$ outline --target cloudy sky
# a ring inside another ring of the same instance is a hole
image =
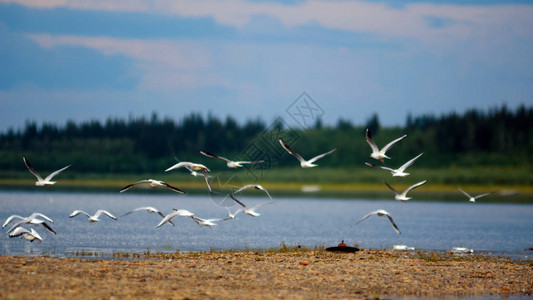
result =
[[[0,0],[0,132],[9,127],[21,127],[28,120],[64,123],[68,119],[80,121],[113,117],[148,116],[155,111],[161,117],[181,118],[193,112],[225,118],[228,114],[241,121],[259,118],[268,123],[278,116],[284,116],[303,93],[316,104],[326,124],[335,124],[340,117],[356,124],[364,124],[373,113],[377,113],[383,125],[403,125],[408,114],[442,113],[477,108],[485,109],[506,103],[510,107],[533,104],[533,3],[522,1],[402,1],[382,1],[314,0],[302,1],[186,0],[182,1],[116,0]]]

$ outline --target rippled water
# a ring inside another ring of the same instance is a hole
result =
[[[54,236],[42,227],[34,227],[44,239],[42,243],[31,243],[26,240],[8,237],[5,233],[10,226],[3,229],[0,245],[3,254],[42,255],[68,256],[78,251],[105,253],[121,252],[140,253],[149,249],[153,252],[200,251],[215,249],[262,249],[279,246],[283,242],[289,246],[301,245],[311,247],[322,245],[333,246],[343,240],[350,245],[356,243],[363,248],[390,248],[399,243],[425,250],[447,250],[460,246],[473,249],[477,252],[487,252],[528,258],[533,253],[523,250],[533,246],[533,204],[493,204],[461,202],[434,202],[414,201],[403,203],[392,200],[362,200],[283,198],[275,197],[277,203],[259,209],[261,216],[256,217],[240,214],[237,219],[223,222],[213,228],[201,227],[188,218],[174,218],[175,227],[168,225],[155,229],[161,219],[160,215],[139,212],[114,220],[101,215],[100,222],[90,224],[83,214],[72,219],[68,217],[73,210],[80,209],[92,214],[98,209],[105,209],[118,216],[140,206],[153,206],[167,214],[174,208],[186,209],[203,218],[224,218],[227,214],[226,209],[215,205],[209,196],[193,196],[162,192],[146,193],[74,193],[54,192],[46,190],[37,192],[0,192],[0,220],[2,224],[11,214],[26,216],[34,212],[41,212],[53,219],[52,228],[58,233]],[[398,235],[393,229],[387,219],[373,216],[356,226],[352,225],[367,213],[377,209],[385,209],[392,215],[403,234]],[[250,206],[268,200],[268,197],[247,197],[240,199]]]

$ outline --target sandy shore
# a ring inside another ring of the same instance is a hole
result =
[[[0,276],[2,283],[0,287],[0,299],[63,298],[97,298],[224,299],[342,299],[408,297],[434,297],[527,296],[533,295],[533,265],[531,261],[518,262],[508,259],[479,256],[455,257],[440,257],[432,253],[420,252],[410,254],[385,250],[364,250],[354,253],[335,253],[322,250],[281,250],[274,251],[209,252],[205,253],[177,253],[144,258],[123,258],[107,259],[0,256]]]

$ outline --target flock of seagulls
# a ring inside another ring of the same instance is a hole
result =
[[[166,215],[152,206],[144,206],[131,210],[120,216],[125,217],[131,214],[144,211],[158,214],[162,219],[154,228],[159,228],[167,223],[172,226],[176,225],[171,221],[178,216],[192,219],[195,223],[201,226],[211,227],[216,226],[218,222],[233,220],[241,213],[254,217],[261,216],[257,211],[261,207],[275,203],[268,190],[258,184],[248,184],[234,190],[226,195],[231,199],[238,208],[232,212],[229,207],[224,207],[227,211],[227,216],[223,218],[204,219],[185,209],[175,209]],[[25,224],[42,226],[52,234],[57,234],[48,223],[53,223],[52,219],[40,213],[36,212],[27,217],[12,215],[3,223],[2,228],[6,227],[14,221],[18,219],[6,233],[11,237],[20,237],[30,241],[42,242],[42,238],[33,228],[27,229],[21,226]],[[204,176],[209,193],[213,192],[210,181],[210,169],[202,164],[178,160],[178,162],[165,170],[165,172],[183,168],[190,172],[194,176]],[[404,135],[392,141],[380,149],[373,140],[369,129],[366,129],[366,140],[372,150],[370,157],[385,164],[385,159],[392,159],[385,154],[394,145],[408,136]],[[296,158],[304,169],[318,166],[316,161],[334,152],[336,148],[306,160],[299,154],[291,149],[283,140],[279,139],[280,144],[288,153]],[[163,181],[152,179],[144,179],[125,186],[118,192],[123,193],[138,185],[145,184],[152,188],[165,188],[183,195],[184,191]],[[237,196],[247,189],[261,190],[270,200],[251,207],[247,205]],[[422,152],[396,169],[381,165],[365,162],[365,165],[372,167],[389,171],[393,177],[405,177],[410,174],[404,171],[423,155]],[[53,172],[44,179],[33,168],[24,155],[23,160],[28,169],[37,179],[36,186],[45,186],[49,187],[57,183],[51,180],[60,173],[70,167],[70,165]],[[263,163],[263,160],[255,161],[234,161],[206,151],[199,151],[204,156],[224,161],[228,168],[238,169],[247,164],[256,164]],[[79,215],[85,215],[90,223],[94,223],[100,221],[99,217],[103,215],[117,221],[115,216],[107,210],[99,209],[93,215],[81,210],[74,210],[68,217],[73,218]],[[386,182],[383,183],[394,193],[394,199],[404,203],[413,198],[406,195],[411,191],[425,184],[427,179],[409,186],[402,194]],[[402,234],[390,213],[382,209],[378,209],[363,216],[354,226],[374,215],[387,218],[395,231],[399,234]],[[455,187],[472,202],[491,193],[485,193],[473,197],[457,186]]]

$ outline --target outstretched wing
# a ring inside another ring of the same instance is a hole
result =
[[[381,169],[391,171],[392,173],[393,169],[387,167],[381,166],[376,165],[371,163],[365,162],[366,165],[372,167]]]
[[[40,224],[44,226],[42,227],[44,227],[49,231],[54,234],[56,234],[56,233],[49,225],[44,222],[43,222]]]
[[[369,213],[364,216],[364,217],[354,224],[354,226],[360,223],[368,218],[372,215],[376,214],[379,211],[373,211]]]
[[[18,237],[24,234],[30,234],[30,231],[22,227],[17,227],[14,231],[9,234],[9,237]]]
[[[109,212],[105,210],[98,210],[95,215],[94,217],[97,218],[102,214],[104,214],[111,218],[115,220],[117,220],[117,218]]]
[[[185,192],[184,191],[165,182],[162,182],[163,185],[168,188],[176,192],[183,194],[185,194]]]
[[[35,212],[31,214],[29,218],[33,218],[39,216],[43,218],[47,221],[53,223],[54,223],[52,219],[41,213]]]
[[[282,147],[290,154],[294,156],[301,162],[305,162],[305,161],[299,154],[295,152],[281,139],[279,139],[279,141]]]
[[[398,169],[398,170],[403,171],[414,163],[419,157],[423,155],[423,153],[421,153],[415,157],[407,162]]]
[[[25,164],[28,169],[39,181],[43,181],[42,177],[36,172],[30,164],[26,157],[24,156],[23,155],[23,160]]]
[[[370,146],[372,150],[372,152],[379,152],[379,149],[376,144],[373,140],[369,129],[366,129],[366,138],[367,142]]]
[[[382,154],[383,153],[387,152],[390,147],[391,147],[396,143],[400,141],[406,137],[408,135],[403,135],[403,136],[392,141],[386,145],[381,149]]]
[[[206,151],[200,151],[201,154],[205,156],[213,158],[222,160],[228,162],[230,162],[230,160],[224,157],[219,156],[208,152]]]
[[[17,215],[10,215],[12,216],[8,217],[2,226],[2,228],[4,228],[12,221],[16,218],[20,219],[24,219],[24,217]]]
[[[393,219],[390,215],[386,215],[393,227],[395,231],[399,234],[401,234],[401,233],[398,227],[395,223]]]
[[[61,169],[57,170],[50,174],[45,178],[45,181],[49,181],[50,180],[55,176],[66,169],[70,167],[72,165],[69,165]]]
[[[493,193],[488,192],[490,193],[485,193],[475,196],[474,199],[477,199],[482,197],[487,196]]]
[[[469,194],[457,186],[455,186],[456,188],[468,198],[472,198]]]
[[[307,162],[312,163],[325,156],[332,153],[332,152],[336,151],[337,148],[335,148],[325,153],[319,155],[312,158]]]
[[[401,194],[397,191],[387,183],[385,182],[384,182],[387,187],[397,195],[399,195]]]
[[[69,218],[72,218],[80,214],[83,214],[87,216],[88,217],[92,217],[89,214],[81,210],[76,210],[72,212],[69,216]]]
[[[150,181],[148,180],[142,180],[138,181],[134,183],[128,185],[124,187],[120,190],[121,193],[126,191],[130,189],[136,185],[142,183],[146,183]]]
[[[429,180],[426,180],[419,182],[411,186],[405,190],[404,194],[406,194],[410,192],[412,190],[426,183]]]

